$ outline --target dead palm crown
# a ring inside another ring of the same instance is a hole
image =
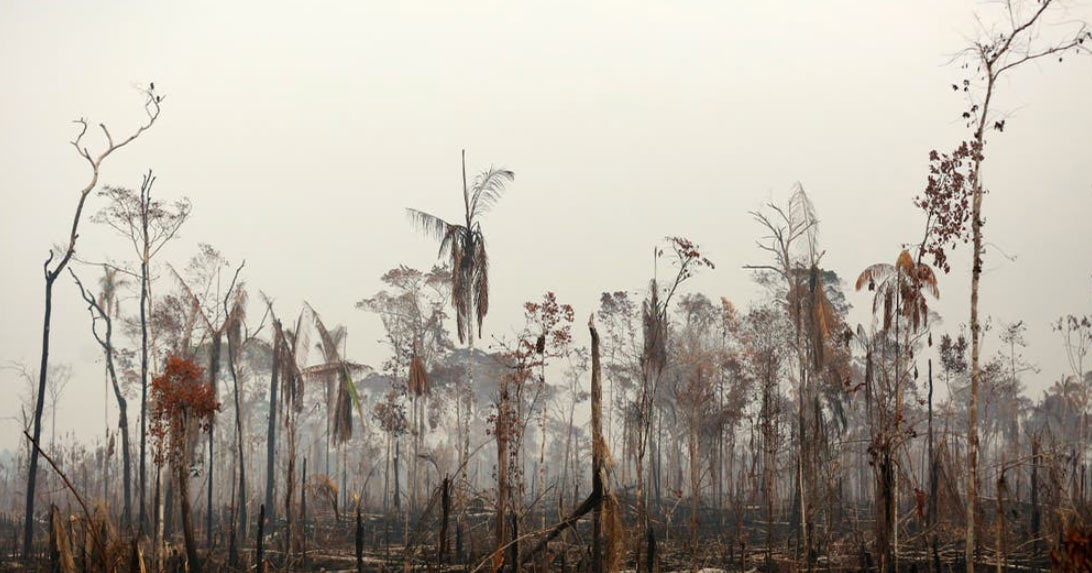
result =
[[[915,262],[907,250],[902,250],[895,264],[879,263],[869,266],[861,273],[856,282],[855,289],[859,290],[867,283],[869,291],[875,291],[873,302],[873,312],[876,313],[882,305],[883,328],[887,331],[893,319],[900,316],[906,319],[911,332],[915,332],[922,326],[928,324],[928,308],[924,294],[928,294],[935,298],[939,298],[939,291],[935,274],[930,266],[921,262]]]
[[[463,224],[453,224],[429,213],[408,208],[407,213],[416,228],[440,242],[438,257],[449,257],[452,275],[452,305],[455,309],[458,336],[461,343],[473,335],[472,324],[476,319],[479,337],[482,323],[488,309],[488,261],[480,217],[487,213],[503,194],[506,184],[515,178],[512,171],[490,167],[478,175],[472,186],[467,186],[465,149],[462,153],[464,216]]]
[[[346,333],[342,327],[337,327],[332,331],[328,330],[318,314],[309,303],[305,302],[305,306],[310,312],[314,320],[314,325],[320,336],[320,341],[317,347],[323,353],[324,363],[303,369],[303,375],[325,381],[329,394],[336,375],[337,387],[332,415],[333,435],[337,444],[347,442],[352,437],[352,407],[356,408],[362,424],[365,420],[362,404],[352,378],[352,372],[364,370],[364,366],[344,359],[337,350]]]

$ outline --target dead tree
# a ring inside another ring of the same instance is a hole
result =
[[[602,433],[602,391],[600,359],[600,342],[598,332],[594,325],[594,314],[589,317],[588,325],[591,338],[592,370],[591,375],[591,405],[592,447],[593,495],[598,491],[601,496],[604,488],[604,456],[606,445]],[[604,504],[599,503],[593,516],[593,527],[591,573],[603,573],[602,531]]]
[[[237,268],[223,302],[228,343],[228,359],[229,371],[232,377],[236,424],[236,441],[238,460],[237,460],[239,476],[238,485],[238,513],[237,518],[232,526],[231,537],[233,543],[237,535],[246,536],[247,518],[247,497],[245,453],[243,441],[242,406],[236,362],[236,355],[243,340],[241,333],[242,323],[245,318],[246,294],[241,284],[237,284],[239,274],[245,265],[245,259]]]
[[[94,337],[103,350],[106,363],[107,370],[118,405],[119,415],[118,425],[121,432],[122,441],[123,485],[123,511],[122,525],[128,525],[132,518],[131,507],[131,481],[130,444],[129,427],[127,413],[127,402],[120,388],[114,362],[114,351],[112,343],[112,320],[109,313],[101,306],[96,298],[84,288],[74,271],[68,269],[80,291],[82,298],[89,304],[88,309],[92,318],[91,330]],[[99,333],[97,326],[100,320],[105,324],[103,335]]]
[[[264,534],[265,512],[265,503],[260,506],[259,518],[257,525],[256,554],[256,564],[258,573],[264,573]]]
[[[266,490],[264,507],[269,507],[271,519],[275,513],[274,496],[275,476],[274,471],[276,447],[276,434],[278,403],[278,381],[280,370],[282,344],[280,342],[282,328],[280,321],[273,317],[273,323],[272,360],[269,393],[270,391],[267,431]],[[271,315],[272,313],[272,303],[266,298]]]
[[[549,543],[569,527],[573,527],[583,516],[594,510],[591,571],[595,573],[601,573],[604,567],[603,534],[602,528],[605,522],[618,517],[605,515],[605,508],[610,502],[611,496],[606,490],[605,468],[606,444],[602,434],[602,397],[600,363],[599,336],[592,315],[589,319],[589,329],[592,339],[592,383],[591,396],[592,408],[593,486],[591,494],[568,516],[553,527],[532,550],[522,556],[519,563],[526,564],[543,551]],[[614,547],[618,540],[607,538],[605,544],[613,562]],[[617,527],[610,528],[616,532]]]
[[[107,225],[128,241],[140,263],[139,274],[123,271],[140,280],[140,295],[141,361],[140,367],[142,398],[141,405],[140,467],[141,491],[140,521],[145,526],[144,492],[146,476],[146,426],[143,421],[146,416],[150,348],[154,346],[154,334],[149,333],[149,321],[151,304],[151,284],[150,271],[151,261],[168,242],[174,238],[193,210],[189,200],[184,198],[169,206],[151,196],[156,179],[150,170],[143,176],[139,192],[120,187],[107,187],[98,193],[109,202],[92,218],[93,222]]]
[[[1061,61],[1067,52],[1090,52],[1085,42],[1092,44],[1092,34],[1083,22],[1069,23],[1070,29],[1048,38],[1043,32],[1044,15],[1051,7],[1062,3],[1055,0],[1033,2],[1004,2],[1003,30],[991,32],[965,50],[962,69],[969,70],[961,85],[952,84],[953,91],[963,91],[969,102],[962,116],[972,133],[970,140],[962,142],[954,153],[942,156],[935,151],[931,153],[931,161],[960,159],[967,163],[966,177],[946,178],[934,171],[930,179],[925,198],[916,201],[919,207],[931,212],[939,208],[949,215],[932,222],[924,250],[934,256],[934,266],[948,270],[945,250],[966,241],[969,232],[972,246],[972,263],[970,305],[971,354],[971,384],[968,408],[967,449],[967,484],[965,561],[968,572],[974,571],[978,476],[978,397],[981,378],[980,351],[982,330],[978,311],[979,289],[984,253],[982,204],[986,189],[981,178],[987,134],[992,131],[1003,132],[1006,122],[994,108],[999,80],[1026,63],[1057,57]]]
[[[132,142],[153,125],[159,116],[162,96],[156,95],[153,83],[144,92],[147,121],[125,139],[115,142],[105,124],[99,124],[106,141],[106,148],[97,155],[93,155],[82,141],[88,130],[88,122],[82,118],[74,122],[81,126],[80,132],[71,143],[81,157],[86,160],[91,170],[91,178],[80,193],[70,230],[68,244],[64,249],[58,262],[51,268],[54,258],[58,253],[51,250],[43,266],[45,285],[45,305],[42,336],[42,347],[37,400],[35,408],[32,442],[37,443],[41,433],[41,424],[48,370],[53,285],[73,257],[82,213],[88,196],[98,183],[102,162],[114,152]],[[24,529],[23,557],[28,558],[32,551],[36,481],[38,465],[38,450],[34,448],[31,452],[27,482]]]

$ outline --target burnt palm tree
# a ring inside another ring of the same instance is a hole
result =
[[[343,460],[346,451],[344,445],[352,438],[352,410],[355,408],[362,425],[365,419],[361,402],[352,378],[352,372],[366,370],[366,366],[345,360],[340,349],[347,338],[347,331],[344,326],[336,326],[332,330],[327,328],[319,315],[310,304],[305,302],[305,307],[310,313],[319,336],[319,341],[315,346],[324,359],[323,363],[303,369],[302,373],[305,378],[322,383],[325,387],[326,405],[326,442],[324,446],[326,476],[330,477],[330,450],[334,449],[335,457],[340,467],[335,467],[334,481],[341,473],[342,491],[347,491],[346,465]]]
[[[870,291],[874,291],[873,304],[873,313],[881,313],[885,341],[887,332],[894,326],[895,353],[895,409],[893,433],[885,438],[882,450],[885,456],[889,456],[893,463],[888,469],[891,487],[886,492],[885,506],[886,538],[893,540],[892,559],[895,564],[898,558],[897,505],[897,474],[892,466],[897,465],[899,443],[901,439],[902,397],[902,379],[909,368],[900,369],[903,348],[910,346],[910,334],[918,331],[928,323],[928,307],[925,294],[939,298],[936,276],[931,267],[919,260],[915,261],[907,250],[902,250],[894,264],[880,263],[870,265],[858,277],[854,289],[859,290],[866,285]],[[905,328],[900,339],[900,322],[905,320]],[[883,547],[884,553],[889,548]]]
[[[905,318],[909,331],[914,332],[928,323],[928,307],[924,294],[928,294],[934,298],[939,298],[937,279],[931,267],[919,261],[915,262],[907,250],[903,250],[898,257],[895,264],[879,263],[867,267],[858,277],[855,287],[857,291],[867,284],[869,291],[874,291],[873,312],[878,312],[882,308],[883,327],[886,331],[894,321],[897,334],[899,327],[899,317]]]
[[[472,185],[467,184],[465,150],[462,150],[462,165],[464,220],[459,224],[451,223],[434,215],[410,208],[406,211],[417,229],[440,243],[438,256],[449,258],[452,277],[452,305],[455,311],[459,341],[468,343],[467,385],[463,393],[468,395],[473,381],[472,365],[474,345],[474,321],[479,337],[483,320],[488,311],[489,299],[488,262],[484,236],[480,220],[504,194],[506,184],[515,179],[512,171],[490,167],[478,175]],[[466,462],[469,452],[469,398],[464,418],[462,462],[464,480]]]

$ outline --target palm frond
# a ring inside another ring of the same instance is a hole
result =
[[[892,311],[893,307],[893,298],[894,292],[890,289],[885,289],[883,299],[884,310],[883,311],[883,328],[886,332],[890,327],[893,315]]]
[[[469,329],[467,325],[469,318],[469,289],[473,282],[469,271],[470,267],[466,259],[466,254],[464,248],[453,248],[452,253],[452,305],[455,310],[457,332],[460,343],[464,343],[469,333]]]
[[[466,234],[464,225],[448,225],[447,229],[444,235],[440,240],[440,244],[437,257],[442,258],[445,252],[450,252],[449,258],[453,258],[456,250],[462,249],[465,241]],[[453,259],[450,263],[454,265]]]
[[[435,240],[442,241],[448,233],[449,227],[453,226],[441,218],[431,214],[411,208],[407,208],[406,213],[411,223],[418,231]]]
[[[938,299],[940,295],[939,291],[937,278],[930,266],[924,263],[917,264],[916,280],[922,289],[933,297]]]
[[[914,275],[915,265],[913,259],[908,251],[904,249],[900,252],[895,265],[899,272],[907,276]]]
[[[893,265],[886,263],[876,263],[866,268],[859,276],[855,284],[855,289],[860,290],[866,284],[870,284],[870,291],[876,283],[881,283],[897,271]]]
[[[340,362],[340,358],[334,338],[323,322],[318,314],[309,303],[305,302],[305,306],[308,308],[312,315],[315,326],[319,333],[323,351],[325,355],[324,357],[328,363],[336,363]]]
[[[789,216],[794,225],[804,229],[807,240],[808,253],[810,262],[815,264],[818,254],[818,218],[814,206],[800,182],[795,182],[789,201]]]
[[[474,183],[473,188],[470,210],[472,220],[489,211],[504,193],[506,184],[515,180],[513,171],[501,169],[497,169],[491,168],[479,174]]]
[[[475,300],[475,312],[477,321],[479,338],[480,338],[483,319],[487,315],[489,307],[489,289],[488,274],[489,268],[487,255],[484,243],[484,238],[479,235],[475,242],[474,271],[475,279],[473,285],[473,292]]]
[[[353,383],[347,376],[344,367],[340,372],[338,388],[334,416],[334,437],[335,443],[343,443],[348,441],[352,436],[352,396],[350,395],[349,386]]]
[[[336,362],[330,362],[309,366],[301,370],[302,374],[310,378],[319,378],[339,373],[343,370],[347,370],[350,372],[366,372],[371,369],[366,365],[346,360],[341,360]]]

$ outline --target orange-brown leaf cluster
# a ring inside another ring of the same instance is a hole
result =
[[[162,464],[168,459],[177,459],[182,455],[188,429],[207,431],[216,412],[220,411],[220,404],[210,383],[204,379],[204,372],[193,360],[173,355],[167,358],[163,373],[152,381],[152,397],[151,432],[155,446],[157,464]]]

